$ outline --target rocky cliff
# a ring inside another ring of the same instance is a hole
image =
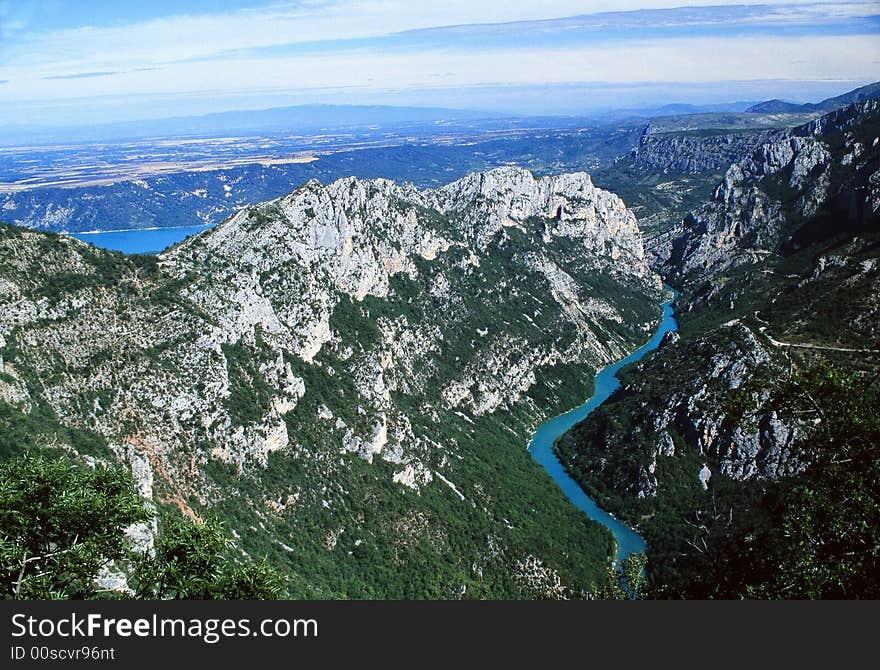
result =
[[[295,596],[583,596],[601,577],[611,544],[603,529],[583,521],[529,458],[524,446],[534,423],[584,398],[594,369],[625,354],[648,335],[658,318],[662,285],[646,264],[636,220],[618,197],[595,187],[584,172],[537,179],[522,169],[504,168],[469,176],[433,191],[383,180],[342,179],[326,186],[312,180],[285,197],[241,210],[230,219],[154,258],[126,258],[65,238],[3,227],[0,248],[0,394],[5,434],[26,422],[35,423],[34,446],[70,450],[85,458],[123,461],[131,468],[145,497],[195,515],[220,514],[245,553],[263,555],[292,576]]]
[[[878,137],[880,133],[880,102],[872,100],[854,104],[790,131],[779,132],[747,156],[732,164],[713,194],[712,201],[686,218],[684,232],[672,241],[672,252],[663,272],[674,281],[701,281],[766,254],[779,254],[837,234],[857,234],[875,227],[878,215]]]
[[[732,164],[772,138],[774,131],[761,131],[709,134],[703,133],[692,135],[677,133],[651,133],[649,127],[641,137],[638,146],[629,155],[629,163],[641,170],[648,171],[692,173],[712,172],[725,170]]]

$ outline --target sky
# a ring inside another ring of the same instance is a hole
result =
[[[716,0],[519,0],[447,0],[435,3],[412,0],[152,0],[144,3],[119,0],[0,0],[0,124],[75,125],[312,103],[434,106],[522,114],[578,114],[613,108],[637,108],[676,102],[698,104],[781,98],[796,101],[817,100],[880,79],[880,0],[817,2],[770,0],[725,4]]]

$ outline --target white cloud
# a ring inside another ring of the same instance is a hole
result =
[[[786,37],[667,38],[653,41],[630,39],[620,44],[516,45],[483,49],[478,41],[444,49],[415,46],[402,53],[391,50],[330,46],[324,51],[271,57],[233,56],[229,52],[309,42],[364,38],[409,30],[465,24],[538,20],[602,11],[666,7],[674,4],[721,5],[713,0],[650,0],[611,1],[545,0],[541,2],[450,0],[444,3],[418,3],[401,0],[337,0],[329,2],[284,3],[257,10],[164,18],[108,28],[83,27],[41,33],[17,34],[0,48],[0,80],[7,80],[0,106],[8,113],[19,104],[94,98],[99,106],[99,97],[219,94],[259,94],[334,89],[351,90],[353,103],[357,92],[490,85],[535,85],[592,81],[625,82],[690,82],[760,80],[872,80],[880,70],[880,42],[876,35],[837,37],[806,36]],[[844,16],[862,16],[877,3],[840,2],[784,8],[800,1],[760,2],[780,6],[780,20],[796,22],[817,12]],[[15,22],[10,3],[0,0],[0,21]],[[119,73],[82,78],[83,73]]]
[[[329,2],[281,3],[264,8],[225,13],[173,16],[114,27],[97,28],[85,26],[71,29],[13,35],[7,26],[7,43],[0,65],[17,69],[30,67],[40,72],[62,68],[70,71],[110,69],[214,56],[220,52],[316,41],[367,38],[402,31],[451,25],[535,20],[601,12],[688,5],[723,5],[717,0],[601,0],[544,0],[540,3],[503,0],[448,0],[442,3],[425,3],[402,0],[334,0]],[[735,0],[737,4],[795,5],[803,0],[744,0]],[[848,2],[839,4],[842,9],[866,5]]]
[[[843,40],[834,37],[717,39],[697,38],[629,43],[615,47],[592,47],[521,49],[482,52],[432,51],[400,55],[372,53],[315,55],[267,59],[243,59],[182,63],[169,70],[147,71],[84,79],[56,80],[33,80],[16,88],[21,100],[124,94],[192,93],[226,90],[264,92],[356,87],[372,91],[402,88],[426,88],[432,86],[505,84],[524,85],[591,81],[632,82],[694,82],[759,79],[803,79],[806,72],[810,79],[870,79],[876,76],[880,52],[880,42],[873,36],[849,36]]]

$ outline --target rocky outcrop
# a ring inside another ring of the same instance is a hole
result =
[[[591,254],[622,260],[621,269],[645,276],[644,254],[635,217],[618,196],[594,186],[588,173],[576,173],[535,179],[528,171],[517,168],[501,168],[485,173],[473,174],[428,194],[428,199],[442,212],[455,218],[467,238],[483,250],[504,226],[521,226],[530,219],[537,218],[543,222],[543,240],[548,243],[554,237],[578,239]]]
[[[732,164],[714,193],[712,201],[686,217],[684,230],[671,242],[672,252],[661,271],[675,282],[700,282],[734,267],[753,262],[764,255],[781,253],[784,245],[803,245],[838,232],[868,229],[876,224],[873,189],[878,171],[877,120],[880,115],[880,101],[872,100],[854,104],[790,131],[777,132],[748,156]],[[815,222],[811,228],[798,229],[807,219]],[[834,227],[834,220],[843,222],[845,228]]]
[[[578,472],[589,472],[592,481],[601,481],[615,492],[642,498],[658,494],[657,470],[661,459],[697,455],[692,471],[693,481],[705,486],[714,472],[738,480],[775,478],[796,473],[803,466],[794,454],[794,445],[807,434],[810,418],[798,419],[796,413],[782,417],[771,400],[768,383],[762,386],[758,381],[772,379],[778,370],[774,348],[742,321],[735,320],[697,339],[685,342],[674,333],[667,333],[657,354],[637,366],[628,376],[620,391],[588,421],[576,427],[561,441],[560,450]],[[633,426],[631,433],[622,432],[623,425]],[[625,425],[617,417],[626,415]]]
[[[642,136],[638,146],[630,154],[628,164],[645,171],[666,173],[673,172],[698,174],[715,172],[724,170],[743,156],[749,154],[757,147],[767,142],[773,135],[772,131],[714,135],[658,134],[650,132],[650,126]]]
[[[667,333],[656,352],[626,375],[621,390],[559,443],[567,464],[588,487],[619,499],[676,495],[668,478],[663,485],[658,477],[664,467],[683,472],[686,480],[709,491],[720,476],[740,481],[775,479],[799,473],[806,465],[797,454],[819,418],[809,405],[785,411],[772,394],[797,366],[809,363],[791,352],[822,356],[837,352],[861,357],[859,365],[873,365],[871,356],[880,335],[880,277],[876,239],[880,229],[875,204],[880,162],[880,100],[855,103],[793,130],[765,134],[763,143],[731,165],[707,205],[691,213],[674,235],[663,272],[683,289],[677,308],[689,324],[687,334]]]
[[[367,298],[388,299],[396,276],[417,280],[421,262],[440,266],[431,279],[435,297],[454,311],[466,300],[446,273],[452,257],[470,273],[479,273],[482,260],[499,245],[512,246],[506,230],[515,229],[530,240],[512,261],[544,281],[562,320],[574,324],[577,336],[568,347],[534,348],[527,337],[514,337],[487,321],[492,333],[481,337],[477,355],[461,367],[461,375],[448,379],[441,395],[446,408],[467,407],[478,415],[517,403],[534,383],[537,368],[583,361],[596,366],[616,358],[627,349],[620,336],[599,324],[619,324],[623,320],[612,304],[581,292],[576,280],[546,255],[526,250],[535,244],[539,249],[559,240],[571,245],[579,272],[607,267],[649,293],[659,290],[658,280],[647,268],[635,219],[616,196],[594,187],[586,173],[536,179],[522,169],[503,168],[467,177],[435,191],[422,191],[385,180],[342,179],[325,187],[313,180],[288,196],[242,211],[213,231],[179,245],[159,258],[163,270],[182,280],[195,273],[206,274],[183,291],[198,308],[209,310],[219,323],[199,336],[216,353],[226,344],[259,342],[270,350],[260,372],[284,392],[273,403],[289,410],[303,393],[302,383],[280,357],[284,351],[312,364],[325,346],[343,357],[345,350],[331,322],[339,301],[363,302]],[[367,414],[395,426],[403,420],[395,416],[389,392],[405,384],[414,393],[413,380],[397,378],[414,370],[414,360],[437,351],[437,343],[444,338],[444,324],[398,320],[377,322],[382,334],[381,350],[364,350],[346,361]],[[289,443],[281,419],[284,412],[274,410],[261,428],[237,430],[213,456],[243,465],[234,454],[238,448],[263,463],[266,454]],[[382,451],[371,434],[356,434],[346,425],[346,448],[371,460]],[[413,349],[393,344],[409,340]],[[193,413],[210,416],[207,407]]]

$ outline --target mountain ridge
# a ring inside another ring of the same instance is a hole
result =
[[[880,97],[880,82],[874,82],[847,92],[838,96],[827,98],[817,103],[810,103],[798,104],[776,99],[765,101],[752,106],[744,111],[751,113],[780,113],[819,112],[827,112],[859,101],[872,99]]]
[[[262,555],[292,578],[292,594],[307,597],[536,597],[582,596],[600,585],[613,550],[607,531],[577,515],[524,449],[530,427],[587,396],[592,370],[633,350],[657,323],[663,290],[644,258],[637,222],[619,198],[594,187],[586,173],[537,179],[522,169],[500,168],[428,192],[384,180],[341,179],[326,186],[312,180],[287,196],[251,207],[156,257],[122,257],[65,237],[5,228],[0,245],[0,355],[2,359],[0,432],[41,418],[29,441],[44,449],[57,445],[80,459],[126,463],[145,498],[192,515],[219,514],[247,555]],[[91,453],[81,453],[54,425],[86,433]]]

